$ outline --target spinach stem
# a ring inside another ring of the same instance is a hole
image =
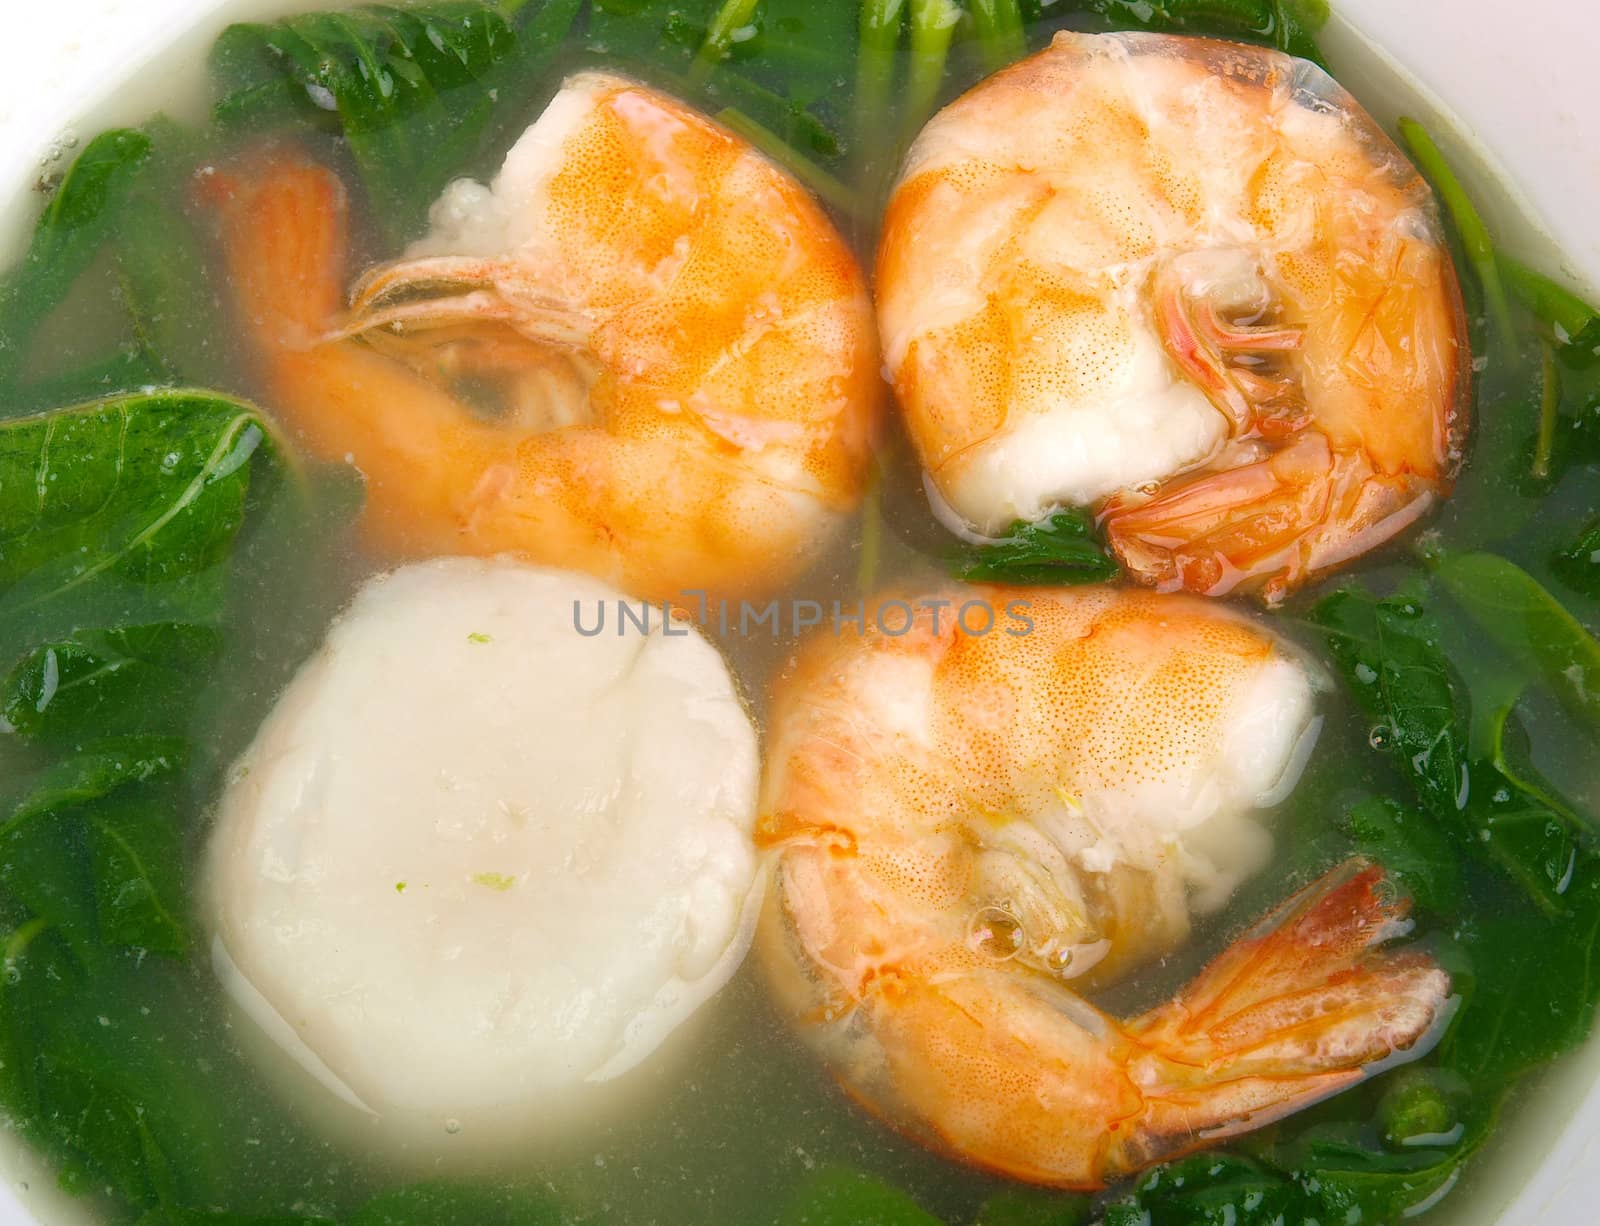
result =
[[[751,24],[761,0],[724,0],[708,27],[706,35],[689,72],[690,80],[696,85],[703,85],[720,62],[726,57],[734,42],[738,32]]]
[[[986,66],[992,72],[1023,58],[1027,49],[1022,16],[1018,0],[970,0],[970,8]]]
[[[1539,318],[1555,329],[1557,342],[1564,345],[1577,341],[1600,316],[1593,306],[1559,284],[1502,252],[1497,252],[1497,260],[1503,280],[1511,293]]]
[[[1412,119],[1401,118],[1398,125],[1403,138],[1423,170],[1432,181],[1455,223],[1464,247],[1482,288],[1493,331],[1505,346],[1514,346],[1516,331],[1488,228],[1438,146],[1422,124]]]
[[[956,27],[962,15],[959,7],[951,0],[910,0],[911,52],[907,98],[905,142],[913,140],[936,107],[944,81],[947,57]]]
[[[853,216],[858,213],[860,202],[854,190],[800,153],[778,136],[735,108],[727,108],[716,114],[716,120],[743,137],[766,155],[785,167],[818,196],[831,205]]]
[[[1535,480],[1543,482],[1550,476],[1560,401],[1562,396],[1561,377],[1554,344],[1550,339],[1541,338],[1542,361],[1540,421],[1532,467],[1532,475]]]
[[[856,143],[858,160],[866,157],[865,152],[875,141],[891,105],[896,68],[896,55],[905,21],[906,0],[864,0],[860,11],[856,103]]]

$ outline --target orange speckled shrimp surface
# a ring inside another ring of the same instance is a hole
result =
[[[379,546],[403,554],[508,552],[600,575],[639,595],[668,598],[697,587],[723,597],[777,588],[818,554],[860,499],[879,397],[878,357],[870,303],[854,258],[814,201],[747,143],[672,98],[618,77],[592,73],[573,76],[511,152],[493,186],[457,182],[433,210],[433,231],[401,261],[372,271],[357,284],[352,311],[342,310],[346,201],[336,176],[289,150],[269,151],[217,175],[225,248],[239,306],[265,368],[273,407],[311,451],[330,460],[352,459],[369,480],[366,527]]]
[[[888,365],[923,464],[954,518],[991,536],[1065,506],[1093,506],[1129,573],[1151,586],[1212,594],[1253,590],[1274,603],[1299,584],[1392,538],[1448,494],[1463,446],[1469,355],[1457,281],[1429,188],[1364,110],[1320,68],[1270,50],[1194,38],[1139,34],[1061,34],[1048,49],[997,74],[933,118],[914,145],[890,204],[878,260],[879,318]]]
[[[1290,899],[1162,1006],[1122,1021],[1088,1003],[1094,989],[1183,945],[1193,916],[1218,909],[1239,881],[1268,862],[1271,839],[1259,816],[1291,788],[1317,731],[1313,676],[1300,658],[1251,620],[1191,597],[1100,589],[1010,591],[984,588],[933,593],[951,600],[1027,601],[1025,617],[982,636],[936,620],[931,598],[909,633],[818,638],[776,691],[759,838],[776,854],[759,947],[779,998],[854,1097],[934,1148],[1016,1178],[1085,1189],[1269,1122],[1429,1049],[1448,1006],[1449,979],[1424,952],[1381,948],[1407,929],[1404,901],[1373,866],[1354,860]]]

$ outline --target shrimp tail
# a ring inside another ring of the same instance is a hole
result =
[[[1125,1025],[1128,1035],[1151,1051],[1143,1119],[1108,1156],[1108,1175],[1131,1171],[1254,1129],[1343,1090],[1392,1065],[1424,1056],[1438,1040],[1454,1007],[1449,976],[1429,955],[1415,949],[1387,950],[1382,946],[1409,931],[1408,902],[1375,864],[1355,858],[1295,895],[1205,968],[1176,998]]]
[[[333,172],[288,147],[272,147],[248,156],[233,166],[212,170],[200,182],[200,196],[218,214],[223,252],[237,309],[260,345],[303,349],[320,340],[341,315],[347,246],[348,204],[344,185]]]
[[[489,468],[470,429],[471,415],[452,395],[370,345],[339,339],[345,319],[344,288],[348,250],[349,201],[338,175],[288,145],[260,148],[206,174],[198,183],[202,202],[215,213],[237,321],[259,364],[264,403],[299,446],[329,463],[359,463],[367,494],[362,530],[369,547],[395,557],[463,552],[463,518],[471,512],[473,494]]]

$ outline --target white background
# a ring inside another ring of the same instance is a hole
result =
[[[1593,0],[1530,0],[1508,24],[1503,0],[1334,0],[1337,10],[1384,48],[1455,113],[1462,132],[1527,193],[1533,209],[1561,248],[1569,280],[1600,288],[1600,96]],[[249,0],[221,6],[216,0],[3,0],[6,58],[0,78],[0,241],[32,211],[30,193],[12,189],[37,179],[48,147],[64,132],[91,136],[101,115],[136,119],[148,100],[200,99],[202,51],[225,18],[291,7],[311,7],[314,0]],[[1593,1046],[1550,1076],[1528,1116],[1497,1149],[1496,1171],[1459,1190],[1445,1220],[1475,1225],[1495,1221],[1521,1174],[1537,1171],[1521,1198],[1499,1218],[1503,1226],[1600,1221],[1600,1095],[1589,1090],[1600,1071],[1600,1047]],[[57,1222],[49,1175],[18,1166],[26,1160],[14,1153],[4,1165],[28,1185],[27,1202]],[[173,59],[161,59],[161,76],[125,87],[147,61],[181,34],[189,50],[179,71]],[[33,1220],[0,1189],[0,1226]],[[1553,1125],[1576,1110],[1580,1121],[1554,1140]],[[1535,255],[1542,244],[1524,234],[1512,242]],[[1344,38],[1330,42],[1337,68]],[[1362,58],[1352,55],[1341,62],[1353,68]]]

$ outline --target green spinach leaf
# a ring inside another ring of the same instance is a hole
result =
[[[1155,1168],[1139,1177],[1131,1190],[1108,1205],[1104,1218],[1105,1226],[1143,1226],[1150,1223],[1203,1226],[1228,1222],[1243,1226],[1269,1226],[1289,1219],[1296,1197],[1296,1187],[1280,1173],[1255,1160],[1229,1153],[1200,1154]]]
[[[0,888],[54,928],[71,947],[78,960],[87,965],[97,960],[96,949],[102,932],[96,910],[94,876],[85,851],[86,835],[83,807],[138,784],[175,774],[186,761],[186,745],[177,738],[148,736],[105,741],[92,745],[45,769],[0,828]]]
[[[1571,830],[1583,832],[1593,826],[1593,818],[1583,813],[1562,796],[1533,766],[1527,734],[1517,714],[1517,702],[1510,701],[1489,712],[1485,725],[1488,736],[1486,750],[1489,761],[1502,779],[1515,789],[1552,812]]]
[[[98,961],[98,933],[94,905],[93,882],[83,849],[84,833],[81,816],[71,810],[59,813],[38,812],[33,820],[11,821],[0,827],[0,883],[9,898],[21,903],[33,917],[50,926],[66,943],[80,966]]]
[[[1344,1124],[1310,1129],[1292,1147],[1294,1177],[1305,1196],[1305,1216],[1330,1221],[1393,1222],[1408,1217],[1452,1182],[1481,1137],[1470,1138],[1471,1143],[1390,1150],[1371,1144],[1364,1129]]]
[[[881,108],[892,95],[893,50],[902,22],[895,14],[869,11],[845,0],[765,0],[751,8],[745,0],[716,5],[641,5],[623,0],[604,0],[591,11],[583,45],[606,65],[637,67],[648,77],[665,78],[666,84],[750,140],[838,210],[853,215],[862,203],[855,189],[838,178],[849,150],[843,134],[856,91],[840,74],[856,59],[862,99],[876,98],[871,113],[858,111],[857,118],[879,132],[886,118]],[[858,46],[857,34],[865,29],[869,41]]]
[[[45,919],[33,919],[14,930],[5,944],[4,976],[0,976],[0,1110],[58,1167],[63,1188],[103,1198],[110,1220],[188,1226],[286,1226],[291,1222],[331,1226],[351,1172],[322,1142],[304,1136],[303,1125],[275,1111],[253,1068],[238,1051],[207,979],[184,964],[146,957],[146,948],[108,951],[87,968]],[[284,1165],[241,1162],[241,1155],[270,1152]]]
[[[1568,909],[1567,891],[1582,852],[1578,832],[1563,814],[1543,803],[1538,796],[1526,792],[1488,763],[1477,762],[1471,768],[1469,820],[1477,832],[1479,846],[1496,866],[1524,888],[1527,896],[1547,915],[1561,915]]]
[[[91,743],[43,771],[0,831],[24,825],[48,814],[75,807],[110,796],[126,786],[172,775],[181,770],[188,760],[188,743],[179,736],[142,735],[107,739]]]
[[[1434,563],[1438,580],[1492,640],[1525,664],[1532,674],[1539,677],[1593,728],[1600,730],[1600,644],[1544,586],[1516,564],[1491,553],[1443,554]]]
[[[258,124],[263,111],[338,130],[347,140],[376,215],[392,245],[415,236],[433,200],[451,179],[470,170],[489,142],[495,111],[528,122],[523,112],[581,8],[580,0],[547,0],[526,20],[518,21],[527,0],[498,3],[448,0],[416,8],[377,4],[341,12],[300,14],[270,24],[240,23],[225,30],[212,53],[213,75],[225,91],[216,113],[226,125]]]
[[[27,1013],[38,1043],[36,1069],[42,1100],[60,1106],[30,1121],[35,1138],[64,1161],[63,1174],[72,1186],[103,1192],[142,1209],[157,1208],[171,1221],[223,1203],[246,1214],[273,1209],[253,1188],[277,1190],[281,1178],[271,1171],[253,1170],[240,1181],[240,1156],[253,1152],[249,1138],[275,1137],[276,1128],[232,1093],[218,1093],[218,1085],[255,1087],[255,1078],[226,1041],[222,1023],[187,966],[130,952],[112,955],[90,975],[60,964],[25,968],[16,1005]],[[66,975],[73,989],[54,1001],[40,975]]]
[[[1467,798],[1467,701],[1460,692],[1439,645],[1437,628],[1419,600],[1404,594],[1379,600],[1363,589],[1351,587],[1331,594],[1314,608],[1311,619],[1328,634],[1328,646],[1359,708],[1373,721],[1372,742],[1386,753],[1415,788],[1427,811],[1459,834],[1465,829],[1461,816]]]
[[[205,680],[205,670],[219,657],[222,647],[221,633],[212,626],[170,622],[80,632],[65,639],[42,644],[26,654],[0,686],[0,725],[32,740],[60,743],[98,736],[155,731],[179,732],[185,727],[189,695]]]
[[[217,315],[219,294],[207,270],[207,255],[187,214],[185,195],[191,173],[207,156],[200,137],[159,115],[137,129],[119,129],[96,138],[77,159],[38,220],[29,252],[0,285],[0,418],[180,382],[222,385],[232,375],[218,331],[194,325]],[[107,355],[60,366],[42,328],[74,288],[109,303],[124,322]]]
[[[1600,519],[1586,525],[1569,545],[1559,551],[1551,561],[1552,569],[1559,579],[1575,591],[1592,598],[1600,598]]]
[[[227,567],[247,511],[251,469],[266,437],[251,407],[210,393],[166,392],[116,399],[0,424],[0,634],[25,648],[0,687],[0,730],[63,754],[39,773],[0,828],[0,892],[49,922],[83,965],[99,965],[98,947],[125,945],[176,956],[188,949],[180,875],[183,823],[174,788],[151,786],[175,778],[193,762],[185,734],[197,699],[224,646],[220,624]],[[128,615],[164,605],[183,617],[150,621]]]
[[[132,195],[122,214],[115,246],[121,296],[142,354],[155,375],[129,370],[120,372],[121,381],[108,391],[123,391],[164,384],[226,387],[234,378],[222,332],[201,322],[225,317],[218,286],[209,269],[208,254],[186,212],[176,201],[153,189]],[[72,403],[74,398],[57,397],[53,403]],[[83,400],[95,397],[92,391],[74,399]]]
[[[143,131],[116,128],[99,135],[87,145],[60,182],[36,224],[31,243],[19,264],[0,283],[0,390],[11,388],[19,377],[30,342],[39,325],[62,300],[108,238],[114,214],[151,155],[151,140]]]
[[[1572,806],[1560,798],[1527,766],[1513,741],[1509,702],[1493,714],[1487,759],[1469,759],[1467,701],[1452,677],[1435,629],[1414,595],[1379,599],[1364,591],[1347,589],[1317,606],[1313,618],[1334,631],[1330,641],[1336,663],[1361,708],[1379,722],[1375,743],[1386,750],[1460,856],[1481,860],[1521,887],[1518,896],[1493,883],[1475,887],[1453,922],[1452,984],[1463,1001],[1439,1058],[1471,1080],[1486,1112],[1519,1073],[1575,1045],[1588,1033],[1600,988],[1600,863]],[[1315,1185],[1323,1213],[1359,1212],[1383,1221],[1416,1196],[1444,1189],[1482,1135],[1470,1132],[1458,1145],[1412,1170],[1395,1167],[1395,1159],[1338,1161],[1339,1179],[1319,1171]],[[1380,822],[1375,829],[1380,858],[1393,831]],[[1462,781],[1453,796],[1448,785],[1457,776]],[[1352,1154],[1366,1152],[1352,1140]]]
[[[963,581],[1035,585],[1091,584],[1105,581],[1120,575],[1120,568],[1094,536],[1092,516],[1080,509],[1062,510],[1037,523],[1016,523],[1004,541],[970,548],[957,559],[953,567],[954,574]]]
[[[71,990],[76,970],[65,944],[51,931],[49,920],[35,916],[12,929],[3,939],[0,957],[0,1102],[19,1122],[36,1117],[40,1110],[37,1058],[40,1046],[30,1004],[52,1008],[63,993]]]
[[[1554,810],[1504,775],[1491,762],[1472,760],[1470,706],[1446,659],[1435,622],[1417,597],[1405,594],[1380,599],[1361,588],[1347,588],[1324,599],[1313,609],[1312,620],[1327,632],[1330,651],[1358,707],[1373,721],[1372,744],[1386,754],[1458,852],[1490,863],[1523,887],[1532,902],[1552,917],[1566,910],[1565,894],[1579,849],[1579,834],[1564,811]]]
[[[164,584],[201,575],[226,556],[245,513],[251,460],[266,440],[264,427],[252,406],[212,393],[169,391],[124,397],[0,423],[0,633],[15,637],[48,607],[110,585],[126,596],[159,595]]]
[[[185,954],[190,943],[185,917],[187,908],[182,879],[183,848],[177,816],[170,806],[146,800],[99,803],[85,811],[96,896],[96,912],[100,939],[107,945],[124,946],[175,956]]]
[[[810,1176],[790,1197],[780,1218],[781,1226],[939,1226],[941,1221],[924,1210],[905,1192],[869,1175],[843,1167],[827,1167]]]
[[[1482,907],[1459,928],[1456,940],[1469,961],[1470,971],[1454,973],[1455,988],[1465,994],[1466,1002],[1441,1051],[1445,1062],[1471,1080],[1481,1096],[1587,1039],[1600,993],[1600,870],[1592,857],[1585,857],[1571,870],[1562,913],[1555,916],[1499,898]]]
[[[1237,38],[1262,43],[1322,65],[1327,66],[1314,36],[1330,18],[1328,0],[1080,0],[1074,7],[1096,14],[1115,27],[1187,33]]]
[[[1463,1129],[1455,1142],[1385,1147],[1367,1125],[1340,1121],[1314,1124],[1286,1141],[1258,1143],[1253,1157],[1225,1151],[1197,1155],[1158,1167],[1140,1177],[1131,1191],[1112,1201],[1106,1209],[1103,1226],[1281,1226],[1287,1222],[1395,1222],[1410,1215],[1448,1190],[1488,1132],[1485,1121]]]

